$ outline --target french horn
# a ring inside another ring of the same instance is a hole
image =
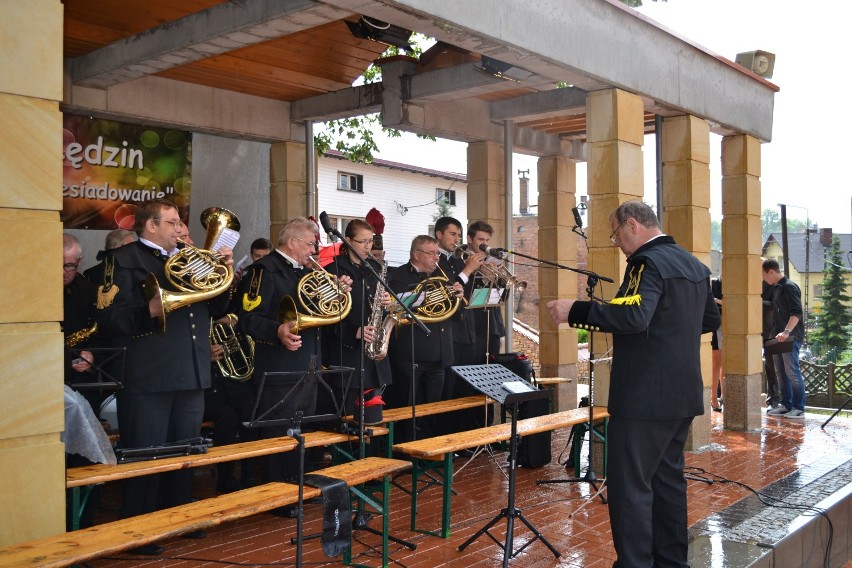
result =
[[[323,268],[313,258],[309,257],[313,270],[301,278],[297,286],[296,299],[289,295],[283,297],[279,305],[278,319],[279,323],[291,323],[290,333],[296,334],[303,329],[334,324],[344,320],[351,310],[352,301],[350,292],[344,292],[338,279]]]
[[[150,300],[155,297],[159,297],[163,308],[163,314],[157,317],[158,331],[163,335],[166,330],[166,318],[168,314],[182,307],[216,297],[230,287],[234,277],[233,268],[225,263],[219,253],[210,249],[217,241],[226,228],[237,231],[241,228],[237,216],[225,208],[211,207],[201,213],[201,224],[207,231],[204,248],[197,248],[187,244],[168,259],[164,267],[166,278],[178,291],[164,290],[153,273],[149,273],[145,285],[146,300]]]
[[[423,296],[422,303],[412,310],[422,323],[439,323],[453,316],[462,302],[462,298],[456,295],[455,291],[446,276],[432,276],[421,281],[410,293],[415,299]],[[412,319],[406,316],[405,312],[399,309],[386,317],[395,319],[398,325],[405,325],[413,323]]]

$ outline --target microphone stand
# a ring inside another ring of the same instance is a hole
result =
[[[595,473],[592,468],[593,458],[594,418],[594,336],[591,332],[589,336],[590,357],[589,362],[590,374],[589,379],[588,416],[586,428],[589,432],[589,463],[585,474],[579,478],[571,478],[564,480],[537,480],[535,484],[576,483],[589,483],[603,503],[607,502],[598,485]],[[570,267],[507,249],[506,253],[512,254],[536,261],[547,265],[585,275],[587,279],[587,292],[591,300],[595,300],[594,289],[599,281],[614,283],[612,279],[601,276],[592,271]],[[586,236],[578,224],[571,230],[586,240]]]
[[[366,305],[366,272],[371,273],[377,282],[377,286],[381,284],[390,293],[412,318],[416,323],[423,327],[427,335],[431,332],[400,300],[369,262],[367,256],[363,256],[353,248],[346,247],[360,259],[361,279],[361,312],[362,316],[361,329],[359,395],[358,399],[359,403],[358,431],[359,445],[359,459],[363,459],[365,455],[365,432],[364,421],[365,411],[364,407],[365,365],[364,359],[365,353],[365,341],[363,333],[363,317]],[[383,532],[369,526],[369,513],[360,509],[356,513],[352,523],[353,530],[361,529],[378,536],[383,536]],[[416,551],[416,544],[410,542],[388,534],[386,539]],[[343,236],[335,229],[323,226],[329,236],[333,235],[345,243]],[[341,340],[341,364],[342,362],[342,338]],[[388,511],[383,511],[384,515],[388,515]],[[345,407],[346,394],[343,398]],[[344,430],[348,427],[345,423]]]

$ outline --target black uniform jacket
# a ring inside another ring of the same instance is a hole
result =
[[[352,278],[352,306],[349,314],[341,323],[326,327],[322,333],[324,362],[330,365],[350,367],[354,369],[351,385],[354,389],[359,383],[362,360],[364,367],[364,388],[375,388],[392,382],[389,362],[387,358],[377,362],[370,359],[364,354],[362,359],[362,341],[356,337],[357,329],[370,323],[377,282],[372,273],[353,262],[347,253],[336,257],[334,261],[325,267],[327,271],[336,276],[348,276]],[[377,261],[367,259],[377,273],[381,273],[381,268]]]
[[[313,327],[300,330],[297,335],[301,336],[302,344],[298,350],[290,351],[281,342],[277,335],[279,325],[279,307],[283,298],[290,295],[295,301],[298,311],[304,312],[297,297],[298,281],[311,271],[305,268],[295,268],[277,249],[247,268],[238,286],[238,298],[240,303],[238,329],[255,340],[255,367],[254,380],[259,384],[264,372],[303,372],[309,370],[312,354],[317,356],[316,365],[320,366],[320,327]],[[272,382],[280,384],[295,384],[302,375],[294,374],[274,378]]]
[[[569,322],[572,326],[613,333],[613,354],[608,409],[613,416],[636,419],[679,419],[703,414],[703,388],[700,359],[700,335],[717,329],[720,324],[720,315],[711,293],[708,269],[669,236],[661,236],[650,241],[638,249],[628,260],[625,275],[615,299],[607,304],[576,302],[570,311]]]
[[[463,345],[471,345],[476,342],[474,315],[471,310],[466,310],[463,302],[457,311],[450,319],[454,342]],[[464,287],[464,297],[469,300],[474,286],[474,277],[469,278],[466,284],[459,276],[466,266],[464,260],[457,256],[452,255],[448,258],[442,253],[439,259],[439,266],[446,274],[451,283],[458,282]]]
[[[73,333],[90,328],[96,322],[96,309],[97,285],[91,282],[81,274],[77,274],[70,284],[64,287],[63,294],[63,321],[61,325],[66,340]],[[69,383],[74,382],[85,382],[86,373],[78,373],[71,367],[72,361],[80,356],[79,352],[89,347],[105,346],[99,343],[97,333],[90,336],[84,341],[77,343],[75,347],[65,350],[65,381]]]
[[[453,363],[453,338],[450,321],[445,320],[441,322],[425,324],[431,331],[430,335],[426,336],[419,326],[412,324],[398,326],[391,341],[389,358],[398,359],[400,363],[412,360],[412,332],[414,336],[414,360],[418,362],[439,362],[442,366],[447,367]],[[388,284],[397,294],[410,291],[429,275],[417,271],[410,262],[389,271]],[[437,276],[442,275],[440,270],[436,270],[432,275]]]
[[[161,335],[157,330],[156,319],[151,317],[144,291],[145,279],[153,272],[163,290],[175,290],[166,278],[164,270],[166,258],[157,250],[138,241],[108,252],[106,264],[114,263],[113,273],[107,268],[104,272],[103,288],[99,292],[97,318],[99,333],[110,338],[111,347],[126,347],[125,392],[148,393],[209,388],[211,383],[210,372],[211,367],[209,334],[211,313],[217,315],[227,304],[229,294],[225,293],[211,300],[198,302],[176,309],[166,317],[166,333]]]

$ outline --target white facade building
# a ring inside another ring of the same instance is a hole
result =
[[[326,211],[342,233],[348,219],[364,217],[373,206],[385,216],[384,247],[390,267],[408,262],[411,240],[422,233],[432,235],[432,228],[438,215],[437,197],[447,194],[451,203],[450,214],[467,227],[467,184],[465,175],[435,170],[379,159],[370,164],[354,163],[343,158],[336,151],[319,158],[317,179],[318,191],[318,212]]]

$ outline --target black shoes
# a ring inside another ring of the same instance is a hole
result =
[[[151,544],[144,545],[130,549],[128,553],[132,554],[152,556],[157,556],[162,554],[165,550],[163,547],[154,543],[149,543]]]

